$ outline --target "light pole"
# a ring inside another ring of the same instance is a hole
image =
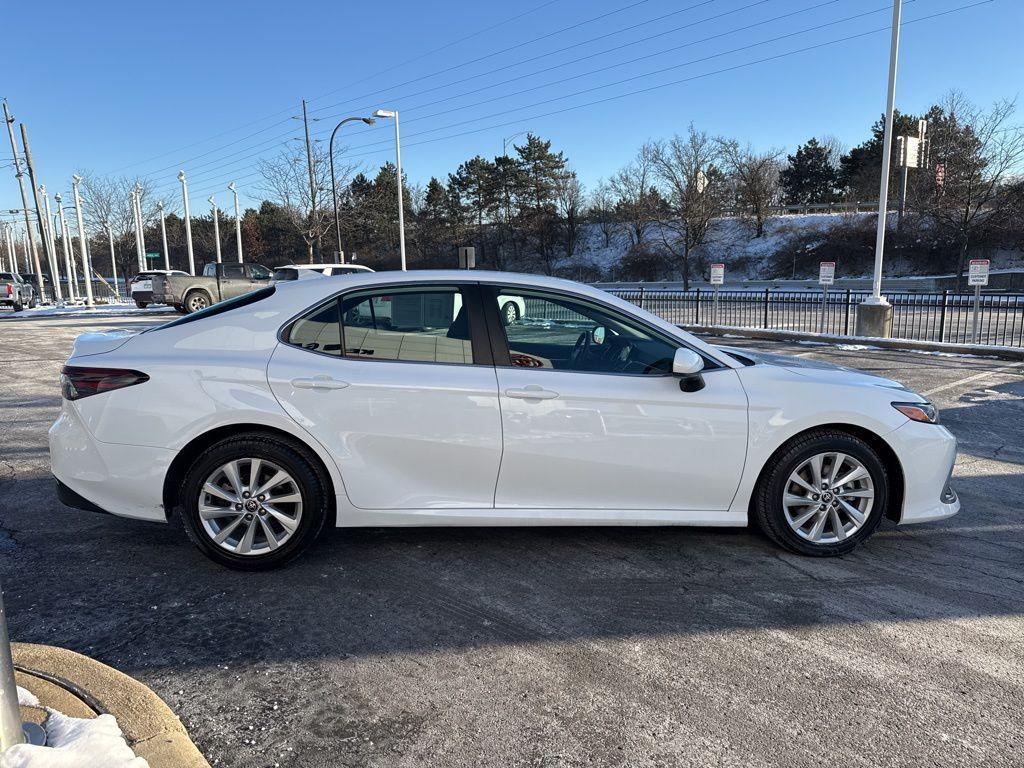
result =
[[[59,228],[62,241],[62,250],[64,261],[65,272],[68,283],[68,297],[73,302],[77,300],[76,281],[76,276],[72,267],[72,259],[68,249],[69,244],[68,233],[62,202],[62,194],[56,193],[53,198],[57,208],[57,221],[54,225],[54,232]]]
[[[169,254],[166,232],[165,219],[165,204],[162,200],[157,203],[160,215],[161,234],[165,268],[166,270],[170,271]]]
[[[406,271],[405,237],[404,232],[403,190],[400,148],[399,114],[397,110],[388,110],[378,109],[373,116],[377,118],[393,118],[395,127],[396,168],[398,203],[398,214],[401,270]]]
[[[31,255],[36,275],[36,286],[39,293],[39,302],[45,301],[45,295],[42,271],[34,238],[31,233],[30,212],[27,195],[25,187],[24,174],[21,167],[21,161],[18,154],[13,125],[15,120],[10,115],[7,102],[3,101],[4,120],[7,126],[12,153],[15,175],[18,181],[21,196],[26,232],[26,244],[28,248],[27,255]],[[31,273],[31,269],[25,269],[26,273]]]
[[[240,212],[236,184],[232,181],[228,186],[228,190],[232,192],[234,200],[235,226],[236,243],[237,259],[239,263],[243,263],[242,240]]]
[[[872,293],[858,308],[856,334],[886,338],[891,335],[892,307],[881,293],[885,233],[887,224],[889,176],[890,170],[894,112],[902,0],[893,0],[893,7],[887,96],[884,131],[882,160]]]
[[[508,143],[519,137],[527,134],[526,130],[502,139],[503,146],[502,155],[503,157],[507,157],[507,147]]]
[[[104,227],[107,231],[108,235],[113,281],[115,295],[115,299],[120,303],[120,294],[118,286],[114,237],[111,223],[108,221],[103,221]]]
[[[82,180],[80,175],[75,174],[72,178],[72,185],[79,236],[83,272],[85,277],[86,300],[87,306],[94,306],[94,299],[92,287],[92,278],[91,255],[89,249],[87,236],[83,221],[82,206],[79,191],[79,185]]]
[[[45,242],[51,276],[53,281],[53,288],[56,302],[60,303],[64,302],[63,291],[60,284],[60,275],[55,253],[51,227],[52,215],[49,199],[45,186],[41,184],[38,188],[38,192],[43,198],[45,216],[42,222],[42,237]]]
[[[180,170],[178,174],[178,178],[181,184],[182,188],[184,211],[184,221],[189,269],[190,274],[195,275],[195,266],[191,226],[190,215],[190,207],[186,175],[184,171]]]
[[[349,122],[356,121],[362,121],[367,125],[371,125],[375,123],[375,119],[371,117],[347,117],[339,122],[332,131],[329,143],[329,157],[335,226],[336,234],[337,252],[340,263],[344,263],[344,257],[340,230],[337,188],[335,176],[333,142],[338,129],[343,125]],[[397,114],[396,116],[396,126],[397,124]]]
[[[214,233],[216,256],[216,262],[219,264],[222,260],[220,239],[219,238],[219,214],[214,195],[208,199],[211,205],[214,228]]]

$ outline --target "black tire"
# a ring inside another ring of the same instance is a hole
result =
[[[14,312],[19,312],[23,310],[24,306],[20,299],[13,303],[12,308]]]
[[[196,289],[188,292],[184,298],[183,303],[186,313],[190,314],[207,308],[213,304],[212,297],[205,291]]]
[[[28,308],[29,306],[29,309],[33,309],[37,307],[37,300],[34,294],[30,297]]]
[[[863,440],[848,433],[832,429],[819,429],[800,435],[784,445],[770,458],[755,490],[753,513],[754,521],[771,540],[790,551],[803,555],[823,557],[843,555],[851,551],[874,533],[885,513],[889,494],[889,479],[885,465],[874,448]],[[859,528],[841,541],[826,543],[815,543],[798,535],[789,524],[783,503],[790,477],[801,465],[813,456],[829,452],[838,452],[854,458],[867,470],[874,488],[874,497],[866,518]]]
[[[518,307],[513,301],[509,301],[501,306],[501,315],[503,324],[507,326],[513,324],[520,319],[520,312]]]
[[[135,304],[139,309],[143,309],[147,307],[148,305],[149,304],[140,300],[135,300]]]
[[[173,308],[179,313],[183,314],[187,314],[187,310],[185,308],[183,304],[172,304]]]
[[[194,462],[186,474],[177,510],[189,539],[205,555],[217,563],[236,570],[255,571],[280,567],[300,554],[320,535],[328,518],[329,504],[329,484],[311,453],[304,446],[273,436],[256,433],[248,433],[219,441],[203,452]],[[302,497],[302,511],[297,528],[286,541],[277,548],[264,553],[243,555],[231,552],[216,543],[203,525],[198,510],[203,484],[220,467],[230,461],[255,457],[276,464],[294,479],[295,488]]]

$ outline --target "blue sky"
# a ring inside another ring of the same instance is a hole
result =
[[[413,184],[444,175],[473,154],[499,155],[503,138],[528,129],[553,140],[588,186],[625,164],[643,141],[684,131],[689,121],[711,133],[789,150],[812,135],[832,134],[849,145],[858,143],[883,109],[889,38],[885,31],[716,74],[720,70],[888,26],[890,0],[531,0],[509,3],[471,2],[250,2],[148,4],[103,0],[96,3],[7,4],[0,90],[18,120],[27,122],[39,173],[50,191],[64,190],[74,169],[151,177],[170,200],[178,200],[177,168],[190,174],[194,210],[205,210],[205,198],[215,192],[228,205],[227,183],[234,179],[248,202],[257,197],[256,157],[277,152],[288,137],[300,137],[299,100],[309,98],[314,134],[326,137],[339,117],[383,107],[401,110],[404,169]],[[1017,96],[1024,85],[1024,1],[998,0],[903,28],[897,105],[906,111],[921,111],[953,87],[980,103]],[[390,123],[371,128],[346,126],[342,146],[369,171],[394,156]],[[19,205],[6,136],[0,147],[0,209]],[[951,10],[974,0],[915,0],[904,4],[904,21]]]

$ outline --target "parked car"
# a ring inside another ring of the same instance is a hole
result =
[[[129,282],[129,294],[139,308],[145,308],[151,304],[160,303],[153,300],[153,278],[158,276],[175,275],[188,275],[188,273],[180,270],[149,270],[136,274]]]
[[[35,287],[24,279],[24,277],[16,273],[8,272],[0,272],[0,305],[8,305],[16,312],[20,311],[26,307],[34,308],[37,303]]]
[[[41,277],[44,293],[42,296],[37,296],[37,300],[41,303],[53,301],[54,295],[49,277],[44,274]],[[37,285],[36,273],[22,273],[21,276],[24,280],[38,290]]]
[[[207,263],[201,276],[183,274],[157,275],[153,276],[153,302],[173,305],[179,312],[190,313],[206,309],[224,300],[236,297],[268,285],[273,277],[271,271],[262,265],[246,263]]]
[[[80,335],[61,374],[62,412],[50,431],[52,469],[64,504],[157,522],[177,515],[197,548],[226,567],[257,569],[281,565],[307,547],[325,526],[502,525],[759,525],[771,539],[791,551],[810,556],[842,555],[866,539],[886,516],[899,523],[920,523],[954,515],[961,505],[949,483],[957,444],[927,400],[893,381],[824,363],[716,347],[600,289],[551,278],[490,272],[425,271],[358,274],[343,280],[301,280],[264,288],[146,331]],[[371,307],[385,296],[423,305],[419,325],[348,322],[351,311]],[[502,321],[499,296],[522,296],[528,311],[515,324]]]
[[[293,264],[275,268],[272,281],[277,282],[295,280],[306,275],[334,276],[373,272],[371,268],[362,265],[352,264]]]

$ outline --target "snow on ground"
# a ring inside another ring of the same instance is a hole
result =
[[[150,768],[145,759],[137,757],[125,741],[114,717],[108,714],[101,715],[94,719],[83,719],[68,717],[48,708],[49,715],[46,722],[47,746],[36,746],[24,744],[13,746],[0,754],[0,768]],[[31,692],[19,687],[18,692],[19,704],[38,707],[38,700]]]
[[[16,319],[32,319],[41,317],[62,316],[98,316],[106,317],[169,313],[174,311],[171,307],[163,306],[150,306],[140,310],[135,304],[105,304],[97,305],[91,308],[84,305],[68,304],[61,306],[41,306],[34,309],[25,309],[19,312],[8,312],[0,313],[0,318],[9,320]]]

